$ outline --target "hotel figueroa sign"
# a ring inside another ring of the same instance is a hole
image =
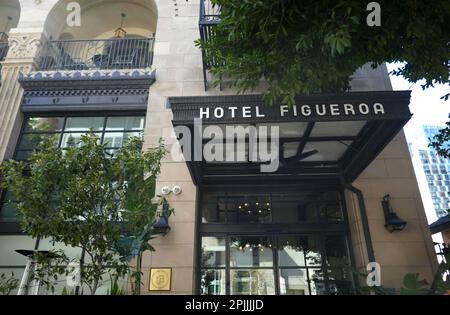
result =
[[[357,104],[343,103],[316,104],[312,105],[307,104],[290,106],[286,105],[276,106],[275,110],[279,110],[279,117],[317,117],[350,116],[364,116],[369,115],[373,116],[385,114],[385,109],[383,104],[378,102],[371,104],[361,103]],[[217,106],[212,109],[209,107],[200,107],[198,118],[205,119],[221,119],[225,117],[236,118],[256,119],[261,118],[266,118],[266,115],[265,111],[268,107],[253,106],[255,107],[247,106],[224,106]],[[273,113],[273,109],[269,112]]]
[[[293,121],[303,121],[307,122],[322,121],[362,121],[396,119],[408,119],[411,115],[408,108],[410,96],[410,91],[381,91],[379,92],[357,92],[334,94],[322,94],[300,97],[296,100],[296,104],[292,106],[280,103],[270,106],[264,103],[261,96],[255,95],[195,97],[177,97],[169,98],[169,102],[174,114],[173,125],[192,124],[194,119],[201,119],[204,124],[251,122],[255,123]]]

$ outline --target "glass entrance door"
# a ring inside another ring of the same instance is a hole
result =
[[[276,294],[293,295],[351,294],[354,290],[348,239],[348,231],[343,196],[335,191],[307,193],[308,192],[258,193],[241,191],[228,193],[214,192],[202,197],[202,218],[200,223],[199,284],[199,293],[209,295],[272,295]]]
[[[273,241],[271,236],[231,236],[228,238],[229,244],[229,272],[230,294],[235,295],[272,295],[276,293],[275,284],[273,248]]]
[[[272,235],[246,235],[208,236],[202,237],[200,293],[208,295],[272,295],[277,294],[288,295],[352,294],[353,284],[345,236],[339,235],[322,236],[318,235],[302,235],[296,234]],[[328,241],[329,245],[322,242]]]

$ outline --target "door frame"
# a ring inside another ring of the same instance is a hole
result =
[[[342,235],[346,237],[347,245],[347,250],[350,262],[352,268],[356,267],[352,247],[353,249],[349,225],[347,203],[344,191],[344,187],[323,183],[323,185],[313,185],[308,187],[304,182],[298,185],[278,185],[274,186],[270,185],[255,186],[245,185],[200,186],[198,190],[197,215],[196,229],[197,233],[196,238],[196,271],[194,282],[196,285],[196,294],[201,294],[201,255],[202,237],[213,236],[221,236],[226,238],[226,242],[225,257],[226,261],[225,268],[218,268],[225,270],[226,284],[226,295],[230,295],[230,272],[229,263],[230,259],[229,248],[229,240],[230,236],[252,235],[259,236],[268,236],[272,237],[274,241],[278,241],[278,236],[287,235],[319,235],[321,239],[321,254],[325,254],[325,235]],[[299,223],[289,224],[278,223],[262,224],[250,224],[202,223],[202,212],[203,196],[204,192],[240,192],[245,191],[246,193],[267,192],[274,192],[325,191],[334,190],[338,192],[342,201],[342,207],[344,220],[340,222]],[[279,268],[277,251],[273,248],[273,266],[270,268],[274,271],[275,291],[276,296],[280,294],[279,279]],[[322,259],[322,268],[324,275],[324,281],[327,292],[329,283],[328,279],[328,275],[325,271],[325,259]],[[358,289],[358,281],[352,274],[352,285],[354,291]]]

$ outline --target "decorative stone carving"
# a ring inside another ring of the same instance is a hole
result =
[[[42,33],[21,33],[17,34],[10,34],[9,39],[9,50],[7,55],[6,60],[11,59],[33,59],[37,58],[43,45],[43,38]]]
[[[96,69],[90,70],[67,70],[45,71],[35,71],[22,76],[22,80],[34,81],[47,80],[57,80],[61,81],[66,80],[86,80],[109,79],[155,79],[155,69],[151,68],[144,69],[114,69],[100,70]]]

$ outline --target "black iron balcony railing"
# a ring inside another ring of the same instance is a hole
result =
[[[199,23],[200,37],[202,41],[208,41],[212,35],[214,31],[214,26],[220,23],[220,7],[211,3],[211,0],[200,0],[200,15]],[[206,91],[207,85],[207,70],[214,66],[219,65],[214,59],[209,57],[203,49],[202,55],[203,63],[203,67],[204,85]]]
[[[0,32],[0,62],[4,60],[6,57],[8,50],[8,36],[6,33],[2,32]],[[1,64],[0,66],[1,68]]]
[[[101,40],[67,40],[49,41],[47,45],[47,49],[40,61],[40,70],[44,71],[69,70],[88,70],[127,69],[138,69],[147,68],[152,65],[153,58],[154,38],[133,39],[121,38]]]
[[[0,63],[2,60],[3,62],[6,57],[8,50],[8,43],[0,42]]]
[[[0,32],[0,86],[1,84],[1,75],[2,61],[4,61],[8,52],[9,47],[8,44],[8,37],[6,33],[2,32]]]
[[[220,22],[220,17],[219,19],[220,11],[220,7],[212,4],[211,0],[201,0],[200,3],[200,21],[203,22],[207,22],[214,23],[216,24]]]

